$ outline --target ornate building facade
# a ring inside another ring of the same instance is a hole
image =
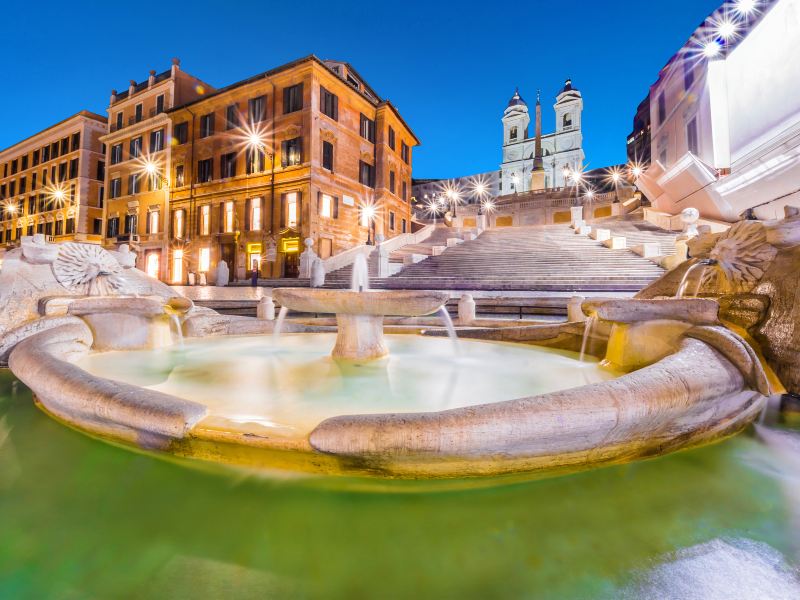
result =
[[[582,147],[582,116],[583,102],[581,92],[573,86],[569,78],[558,94],[554,106],[556,129],[554,133],[529,136],[531,118],[527,104],[517,90],[510,100],[502,118],[503,128],[503,154],[501,168],[501,188],[503,194],[529,191],[539,189],[560,188],[573,183],[564,175],[564,169],[582,169],[585,156]],[[541,133],[541,110],[540,97],[536,99],[537,130]],[[537,144],[541,151],[537,162]]]
[[[106,128],[106,118],[88,111],[82,111],[0,152],[0,246],[17,245],[22,237],[41,233],[54,242],[71,241],[101,242],[102,237],[102,217],[104,201],[103,187],[105,160],[101,138]]]

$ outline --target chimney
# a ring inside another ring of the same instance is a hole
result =
[[[148,87],[152,87],[152,86],[155,82],[155,77],[156,71],[154,70],[150,70],[149,72],[148,83]]]
[[[136,81],[132,79],[130,80],[129,81],[129,97],[133,95],[135,91]]]
[[[180,69],[180,59],[178,58],[173,58],[172,61],[171,73],[171,77],[175,77],[177,73]]]
[[[110,104],[114,104],[117,100],[117,90],[113,89],[112,89],[111,93]]]

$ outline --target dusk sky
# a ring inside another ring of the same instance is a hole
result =
[[[587,167],[594,168],[625,161],[625,141],[637,103],[645,96],[658,71],[721,0],[621,1],[560,3],[548,2],[441,3],[409,1],[401,3],[331,2],[248,2],[136,3],[41,2],[34,4],[13,0],[4,14],[6,26],[0,41],[4,63],[4,92],[0,97],[0,148],[4,148],[84,108],[105,115],[111,89],[126,90],[129,79],[145,80],[150,69],[166,70],[173,55],[181,59],[183,69],[218,88],[308,54],[349,61],[381,96],[393,101],[422,142],[414,157],[414,177],[450,177],[497,169],[501,159],[501,114],[516,86],[532,106],[538,88],[542,88],[545,133],[553,128],[552,104],[567,75],[584,95],[583,133]]]

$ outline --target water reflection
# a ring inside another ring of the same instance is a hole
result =
[[[416,494],[366,493],[356,491],[357,481],[310,478],[277,481],[219,468],[197,469],[99,442],[62,426],[37,411],[24,387],[14,398],[10,392],[12,377],[0,371],[0,417],[5,435],[0,451],[0,469],[11,447],[17,472],[0,491],[0,597],[339,598],[540,598],[701,597],[669,595],[678,590],[705,590],[704,598],[734,598],[742,590],[762,592],[761,599],[795,591],[796,540],[800,534],[787,484],[798,473],[790,460],[755,436],[740,436],[721,444],[638,463],[504,487]],[[696,586],[685,587],[688,572]]]

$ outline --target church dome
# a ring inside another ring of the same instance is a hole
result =
[[[508,107],[519,106],[527,106],[526,102],[522,98],[519,93],[518,89],[517,87],[514,94],[510,100],[509,99]]]
[[[569,101],[568,100],[581,98],[581,93],[577,88],[573,86],[570,78],[567,78],[563,87],[559,92],[557,96],[557,102]]]

